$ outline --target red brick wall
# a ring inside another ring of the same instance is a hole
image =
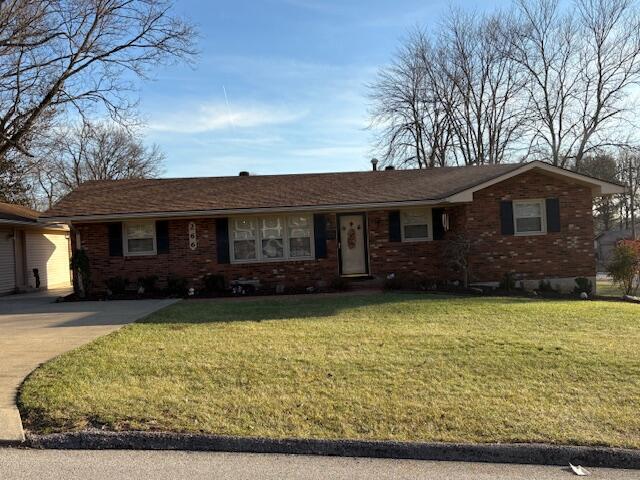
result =
[[[589,188],[536,172],[528,172],[475,193],[473,203],[466,206],[466,233],[473,242],[471,273],[473,279],[479,281],[499,281],[506,272],[512,272],[525,279],[539,279],[557,277],[595,276],[596,271],[593,238],[592,196]],[[560,198],[561,232],[530,236],[506,236],[500,234],[500,200],[547,198]]]
[[[440,241],[406,243],[389,241],[387,210],[373,211],[367,213],[368,222],[370,273],[381,279],[390,274],[419,276],[434,281],[460,277],[450,271],[442,253],[449,236],[462,231],[472,242],[471,281],[499,281],[506,272],[513,272],[524,278],[533,279],[595,275],[595,260],[593,248],[593,224],[591,212],[591,194],[588,188],[537,173],[529,172],[475,193],[473,204],[448,207],[451,231]],[[327,258],[309,261],[294,261],[247,264],[216,264],[215,219],[195,219],[199,246],[194,252],[188,246],[188,220],[173,220],[169,221],[170,253],[136,257],[109,257],[107,224],[75,224],[81,235],[83,245],[90,259],[95,290],[103,290],[105,279],[116,276],[123,276],[134,282],[141,276],[157,274],[163,284],[168,274],[184,276],[197,288],[206,273],[222,273],[228,281],[243,278],[257,278],[265,286],[283,285],[289,287],[323,286],[329,284],[338,274],[336,216],[332,213],[328,218]],[[500,233],[500,199],[549,198],[560,198],[561,232],[529,237],[505,236]]]
[[[446,234],[444,239],[425,242],[389,242],[389,211],[378,211],[368,212],[370,270],[372,275],[384,278],[391,273],[404,276],[419,277],[432,281],[440,281],[454,278],[454,275],[447,266],[443,256],[443,250],[448,237],[454,232],[464,230],[464,208],[460,206],[446,208],[450,219],[451,231]]]
[[[249,264],[217,264],[217,256],[215,219],[169,220],[169,253],[149,256],[109,257],[107,223],[89,223],[74,225],[81,235],[82,244],[90,260],[94,290],[105,290],[105,280],[120,275],[135,283],[139,277],[157,274],[160,278],[160,285],[164,285],[167,276],[171,274],[186,277],[192,286],[198,287],[205,274],[214,273],[223,274],[228,281],[244,278],[249,279],[256,278],[267,287],[281,284],[290,287],[324,286],[338,275],[337,244],[335,237],[335,215],[328,215],[328,225],[327,258],[314,260],[259,263]],[[195,222],[198,241],[197,250],[190,250],[188,240],[188,224],[191,220]]]

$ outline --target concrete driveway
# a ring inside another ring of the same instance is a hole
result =
[[[55,303],[57,296],[68,292],[60,291],[44,292],[0,297],[0,443],[8,443],[24,441],[24,437],[18,411],[15,405],[17,390],[25,377],[40,364],[60,354],[84,344],[175,302],[177,300],[144,300],[124,301]]]

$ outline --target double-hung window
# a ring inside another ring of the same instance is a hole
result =
[[[288,218],[289,258],[310,258],[312,255],[312,223],[310,215],[293,215]]]
[[[132,221],[123,224],[123,234],[124,252],[126,256],[147,255],[155,255],[157,252],[156,248],[155,221]]]
[[[257,259],[257,242],[258,234],[257,227],[258,219],[254,218],[237,218],[232,220],[232,234],[233,238],[232,245],[232,255],[235,260],[240,261],[248,261]]]
[[[514,233],[517,235],[529,235],[542,234],[546,232],[545,205],[545,200],[518,200],[513,201]]]
[[[299,215],[281,215],[242,217],[233,218],[230,220],[231,254],[232,261],[238,263],[247,262],[309,259],[313,258],[313,223],[311,215]]]
[[[431,209],[427,208],[420,209],[401,210],[402,241],[407,242],[432,240],[432,222]]]
[[[261,226],[261,238],[262,258],[266,260],[275,259],[281,259],[285,256],[284,233],[285,235],[284,219],[280,217],[275,216],[271,217],[265,217],[260,220]]]

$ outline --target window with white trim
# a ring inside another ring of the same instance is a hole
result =
[[[265,217],[261,219],[261,238],[262,258],[266,260],[275,259],[283,259],[285,254],[284,241],[285,228],[283,218],[274,216],[272,217]]]
[[[232,258],[238,261],[248,261],[257,259],[257,224],[258,219],[254,218],[236,218],[232,220]]]
[[[123,232],[124,254],[128,256],[143,255],[154,255],[157,253],[155,229],[155,221],[136,221],[134,222],[125,222],[123,225]]]
[[[541,234],[546,232],[545,206],[545,201],[542,199],[538,200],[521,200],[513,201],[514,231],[515,235],[528,235]]]
[[[401,221],[402,241],[408,242],[417,241],[425,241],[432,240],[432,214],[430,208],[422,208],[420,209],[410,209],[401,211]]]
[[[291,258],[307,258],[312,257],[312,243],[313,223],[310,215],[293,215],[288,217],[289,254]]]
[[[267,261],[312,259],[314,255],[313,226],[313,219],[311,215],[297,215],[275,215],[259,217],[258,216],[230,218],[230,250],[232,262],[237,263]]]

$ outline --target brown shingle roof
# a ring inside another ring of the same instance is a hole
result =
[[[36,222],[41,213],[29,208],[19,205],[0,202],[0,221],[4,220],[24,222]]]
[[[371,171],[361,172],[220,177],[123,180],[111,181],[94,181],[85,183],[62,199],[41,217],[73,217],[84,216],[207,211],[291,207],[316,207],[342,205],[357,205],[390,202],[404,202],[441,199],[502,175],[518,168],[521,164],[464,167],[445,167],[417,170]]]

